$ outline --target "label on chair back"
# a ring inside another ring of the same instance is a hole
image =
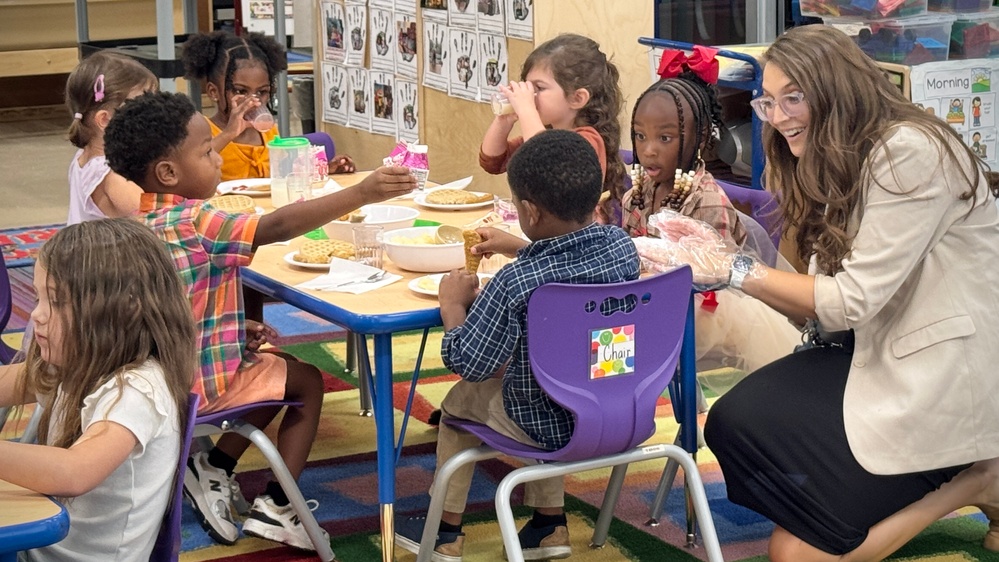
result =
[[[627,325],[591,331],[590,372],[590,379],[596,379],[633,373],[635,369],[635,356],[634,325]]]

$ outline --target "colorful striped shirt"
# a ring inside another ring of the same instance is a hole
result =
[[[527,307],[530,296],[537,287],[549,283],[574,283],[581,284],[614,283],[637,279],[639,275],[639,261],[636,248],[624,231],[616,226],[592,224],[569,234],[533,242],[518,252],[518,259],[503,267],[476,297],[463,324],[446,332],[442,341],[442,359],[448,368],[469,382],[480,382],[489,378],[506,363],[502,386],[504,409],[508,416],[535,441],[545,449],[556,450],[566,445],[574,429],[574,419],[566,409],[556,403],[541,389],[532,372],[527,349]]]
[[[245,330],[240,268],[249,264],[253,256],[252,244],[259,218],[253,214],[231,214],[216,209],[205,201],[188,199],[172,194],[143,193],[141,198],[140,212],[144,221],[165,244],[187,289],[198,334],[198,349],[201,377],[194,377],[192,390],[209,403],[225,393],[231,378],[244,362],[255,362],[256,355],[245,351]]]

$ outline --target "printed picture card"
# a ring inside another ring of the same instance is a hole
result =
[[[348,90],[347,86],[348,78],[345,66],[328,63],[323,63],[321,87],[323,106],[322,121],[343,126],[348,126]]]
[[[445,92],[448,92],[448,70],[445,62],[449,56],[448,29],[446,24],[430,20],[424,17],[423,25],[424,35],[423,51],[424,55],[423,76],[423,86]]]
[[[478,36],[475,31],[452,27],[449,31],[450,58],[445,61],[445,66],[449,66],[448,74],[449,96],[476,101],[479,101],[478,74],[478,63],[480,55],[477,44]]]

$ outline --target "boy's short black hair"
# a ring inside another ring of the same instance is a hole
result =
[[[553,129],[545,131],[529,139],[515,152],[508,165],[508,181],[512,192],[518,199],[528,200],[563,220],[583,223],[590,220],[599,201],[603,183],[603,176],[597,155],[592,145],[574,131]]]
[[[110,169],[142,187],[151,164],[167,156],[171,149],[179,146],[188,135],[188,123],[197,110],[187,95],[165,92],[149,92],[130,100],[117,110],[106,129],[104,138],[106,158]]]

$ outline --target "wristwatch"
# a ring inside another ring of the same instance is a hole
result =
[[[734,288],[741,289],[745,278],[751,271],[756,262],[753,257],[743,254],[737,254],[734,258],[730,268],[730,276],[729,285]]]

